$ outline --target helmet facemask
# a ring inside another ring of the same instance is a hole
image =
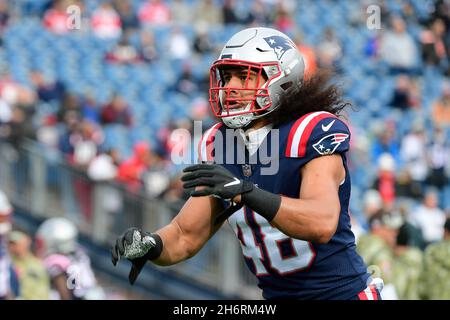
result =
[[[211,68],[210,77],[210,105],[215,116],[221,119],[228,127],[235,128],[245,127],[254,119],[264,116],[272,105],[272,100],[270,96],[268,87],[271,81],[280,74],[280,69],[277,62],[267,63],[254,63],[246,61],[225,59],[217,61]],[[225,87],[227,73],[227,69],[238,70],[237,71],[243,82],[241,86],[231,87]],[[252,80],[256,76],[256,84]]]

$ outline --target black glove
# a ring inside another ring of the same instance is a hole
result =
[[[183,188],[190,188],[202,186],[207,188],[194,191],[190,195],[194,197],[211,195],[226,200],[233,200],[236,196],[241,194],[241,203],[238,205],[232,205],[220,214],[216,219],[215,224],[221,223],[243,206],[244,204],[268,220],[269,222],[273,220],[279,209],[281,204],[281,196],[258,188],[252,182],[239,179],[222,166],[215,164],[197,164],[186,168],[183,170],[186,174],[183,175],[181,179],[184,183]]]
[[[155,258],[155,255],[159,255],[162,250],[162,242],[158,235],[142,231],[136,228],[128,228],[116,241],[116,243],[111,252],[113,265],[115,266],[122,257],[126,258],[131,261],[132,265],[129,275],[129,283],[133,285],[137,277],[147,261],[150,259]]]
[[[253,183],[245,180],[241,180],[231,174],[228,170],[221,166],[216,164],[198,164],[187,167],[183,170],[184,174],[181,179],[184,182],[183,187],[187,189],[201,186],[205,186],[206,188],[194,191],[190,195],[194,197],[212,195],[227,200],[231,200],[237,195],[251,191],[254,187]]]

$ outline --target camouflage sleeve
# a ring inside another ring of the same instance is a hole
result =
[[[437,300],[445,299],[446,300],[450,299],[450,241],[449,240],[430,245],[425,251],[423,271],[421,277],[421,286],[420,293],[423,298]]]

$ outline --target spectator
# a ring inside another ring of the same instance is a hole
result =
[[[72,144],[74,149],[73,158],[73,164],[85,170],[89,164],[96,155],[101,147],[104,140],[104,136],[102,131],[100,127],[94,123],[93,123],[88,120],[83,120],[80,124],[79,131],[73,134],[70,138]]]
[[[0,138],[9,143],[18,151],[19,148],[27,138],[31,139],[35,139],[35,131],[33,125],[31,121],[31,117],[23,108],[19,107],[14,107],[11,111],[11,117],[9,123],[0,124]]]
[[[118,0],[114,0],[114,7],[118,14],[120,18],[121,23],[123,32],[125,33],[136,30],[139,28],[139,22],[135,13],[129,1]]]
[[[214,0],[198,0],[196,6],[194,10],[195,14],[194,21],[207,23],[206,24],[210,27],[218,26],[222,25],[224,20],[223,11],[216,4],[215,6]]]
[[[422,52],[422,59],[425,64],[437,67],[443,66],[443,63],[447,61],[447,54],[445,46],[445,38],[446,28],[444,23],[442,19],[435,19],[431,24],[430,28],[426,29],[421,33],[420,40]]]
[[[214,49],[214,47],[209,37],[207,24],[203,23],[198,23],[197,25],[195,39],[194,37],[193,48],[195,53],[199,55],[206,55],[204,54],[212,53]]]
[[[193,20],[193,17],[192,6],[188,5],[185,1],[186,0],[173,0],[170,6],[170,16],[172,17],[172,21],[176,24],[184,26],[188,26],[192,24]]]
[[[431,20],[441,19],[445,24],[447,30],[449,30],[450,24],[450,6],[448,2],[444,0],[436,0],[435,2],[434,0],[434,5],[429,9],[432,9],[431,16]]]
[[[420,200],[423,196],[423,188],[421,183],[412,179],[410,172],[408,168],[403,168],[398,171],[397,177],[396,190],[396,194],[398,198],[407,198],[416,200]]]
[[[31,108],[35,104],[36,100],[36,95],[34,91],[24,86],[12,78],[8,71],[0,71],[0,98],[11,106],[19,106]]]
[[[275,17],[273,22],[275,27],[282,32],[288,34],[292,33],[294,28],[296,27],[295,22],[289,11],[285,6],[283,2],[279,2],[276,7],[275,16]]]
[[[376,61],[380,58],[380,51],[381,41],[382,37],[381,32],[374,32],[374,34],[370,36],[366,43],[364,51],[366,56]]]
[[[59,138],[58,145],[59,150],[63,153],[67,161],[71,161],[74,153],[74,147],[71,138],[73,134],[78,134],[80,125],[76,116],[72,113],[68,113],[66,117],[66,125],[62,133]]]
[[[101,123],[106,125],[109,124],[121,124],[127,126],[132,126],[132,120],[130,111],[126,102],[121,96],[115,95],[112,99],[110,103],[105,106],[101,111]]]
[[[122,26],[121,22],[120,17],[110,2],[105,2],[101,3],[99,7],[93,12],[91,20],[91,24],[94,35],[99,38],[104,39],[116,39],[120,37],[122,33]]]
[[[1,126],[10,122],[12,117],[12,108],[10,105],[0,98],[0,128],[3,127]],[[1,133],[1,129],[0,131],[0,137],[2,136],[6,136],[6,133]]]
[[[389,210],[393,207],[396,198],[395,189],[396,185],[395,168],[395,162],[392,156],[387,153],[383,153],[385,154],[380,155],[378,162],[378,175],[372,187],[377,190],[380,194],[381,198],[383,202],[383,206]]]
[[[122,222],[120,216],[123,211],[123,201],[121,192],[117,185],[110,183],[117,178],[118,167],[120,162],[120,155],[118,149],[109,149],[107,152],[98,154],[90,163],[87,170],[88,177],[96,182],[95,187],[93,191],[93,195],[97,204],[96,213],[93,220],[93,224],[95,224],[96,236],[95,234],[97,240],[106,242],[110,232],[114,232],[116,223]]]
[[[150,167],[143,175],[142,179],[144,183],[146,194],[152,198],[161,198],[165,191],[169,188],[170,182],[170,177],[168,174],[169,169],[169,165],[163,158],[164,154],[164,150],[160,151],[156,150],[152,153]]]
[[[139,20],[142,26],[152,25],[154,26],[167,25],[171,21],[170,10],[164,2],[160,0],[148,0],[139,8],[138,15]]]
[[[254,0],[249,11],[247,18],[245,19],[245,23],[250,26],[258,27],[259,26],[266,26],[272,23],[272,19],[273,20],[268,7],[264,5],[264,3],[260,0]]]
[[[111,51],[106,54],[105,59],[106,61],[111,63],[126,64],[132,64],[141,61],[138,51],[128,40],[128,35],[124,34],[120,40],[114,47]]]
[[[374,163],[378,163],[380,156],[385,153],[389,153],[393,158],[396,166],[400,166],[400,147],[396,136],[395,127],[395,122],[387,121],[382,123],[375,133],[375,138],[372,144],[371,156]]]
[[[50,297],[50,280],[47,274],[43,261],[37,258],[30,250],[31,244],[31,237],[22,231],[14,230],[8,236],[9,243],[8,248],[15,268],[17,272],[21,295],[20,299],[29,300],[48,300]]]
[[[97,153],[103,142],[104,137],[100,127],[88,120],[83,120],[79,123],[73,118],[66,128],[66,130],[60,139],[59,145],[61,150],[66,156],[69,163],[82,169],[86,169],[86,167]]]
[[[424,254],[424,269],[421,278],[421,297],[425,299],[436,300],[450,300],[450,269],[449,265],[450,257],[450,217],[445,220],[443,241],[428,246]]]
[[[420,296],[420,278],[423,267],[423,253],[419,248],[411,247],[408,243],[409,234],[406,231],[403,224],[399,229],[396,240],[396,244],[394,247],[394,258],[392,267],[393,281],[397,295],[400,300],[418,300]]]
[[[414,83],[408,75],[404,74],[398,76],[396,86],[391,99],[390,105],[395,108],[405,111],[412,108],[416,108],[420,106],[420,98],[418,95],[417,89]]]
[[[84,120],[78,124],[73,132],[69,132],[67,143],[68,151],[71,152],[67,154],[67,160],[71,165],[84,172],[87,170],[89,163],[93,160],[100,149],[104,139],[103,133],[100,127],[93,123],[87,120]],[[78,211],[81,213],[85,223],[91,223],[92,215],[91,199],[92,195],[92,185],[84,176],[74,175],[71,177],[71,181],[74,191],[73,193],[76,197],[77,203],[79,207]]]
[[[71,30],[67,27],[67,23],[69,16],[66,10],[69,4],[66,0],[54,0],[52,7],[45,12],[43,20],[44,26],[50,31],[55,34],[59,35],[63,35],[69,32]]]
[[[374,189],[369,189],[364,193],[363,202],[363,211],[365,220],[368,221],[374,216],[378,214],[383,213],[383,203],[382,199],[378,190]]]
[[[3,35],[4,31],[8,25],[8,24],[10,20],[10,11],[7,0],[0,0],[0,48],[3,44]]]
[[[140,55],[145,62],[150,63],[154,62],[154,61],[158,60],[159,56],[158,49],[156,45],[155,38],[153,32],[149,30],[142,30],[140,34],[140,45],[139,49]]]
[[[418,23],[418,15],[412,3],[405,2],[403,3],[402,4],[402,11],[401,15],[407,25],[417,25]]]
[[[142,176],[146,170],[150,167],[151,157],[151,152],[150,147],[148,143],[143,141],[135,144],[133,148],[133,155],[129,158],[120,164],[118,168],[117,180],[125,184],[130,191],[135,192],[140,191],[143,185],[142,182]]]
[[[441,240],[443,239],[445,218],[445,214],[438,206],[438,194],[435,190],[429,189],[425,194],[422,205],[416,208],[410,215],[409,220],[413,225],[421,229],[424,239],[427,245]]]
[[[117,172],[120,161],[120,155],[118,149],[111,149],[107,152],[98,154],[90,163],[87,171],[89,178],[95,181],[109,181],[114,180],[117,176]]]
[[[30,79],[37,93],[38,99],[45,102],[54,101],[61,103],[66,91],[64,84],[59,80],[53,81],[46,79],[42,73],[36,70],[30,73]]]
[[[197,79],[195,79],[192,73],[191,65],[187,62],[183,64],[183,68],[182,72],[176,82],[174,86],[174,90],[179,93],[183,94],[187,96],[191,96],[197,92],[198,90],[198,83]]]
[[[392,26],[390,30],[385,33],[382,39],[381,48],[381,56],[384,61],[386,61],[390,68],[391,73],[395,74],[402,73],[412,74],[417,64],[417,47],[411,35],[407,32],[405,23],[402,18],[397,16],[392,18],[391,22]]]
[[[400,146],[400,154],[402,162],[406,167],[413,181],[423,185],[426,179],[428,172],[428,167],[426,153],[426,138],[423,123],[417,120],[412,125],[411,132],[402,138]]]
[[[436,188],[440,191],[447,185],[448,181],[447,173],[446,171],[447,167],[450,162],[450,149],[449,144],[446,138],[445,133],[441,127],[435,127],[434,134],[430,144],[429,144],[427,148],[427,152],[429,167],[429,174],[426,183]]]
[[[385,286],[382,292],[383,299],[388,300],[398,300],[398,294],[394,285],[395,280],[393,275],[394,259],[394,249],[399,228],[402,222],[400,216],[384,213],[380,213],[371,217],[369,221],[370,233],[360,236],[357,246],[358,253],[362,256],[367,266],[384,280]]]
[[[435,126],[441,126],[445,128],[450,128],[450,82],[446,81],[443,85],[442,93],[442,97],[433,103],[432,110],[432,119]]]
[[[398,235],[397,236],[397,246],[401,246],[412,247],[422,250],[425,248],[425,241],[424,241],[421,229],[415,226],[408,221],[408,217],[410,213],[411,209],[411,205],[407,201],[403,201],[398,204],[397,210],[403,219],[403,224],[400,226]],[[404,251],[401,247],[398,251]]]
[[[225,25],[230,24],[236,24],[240,22],[236,13],[236,9],[234,0],[224,0],[223,3],[222,11],[223,15],[223,22]]]
[[[93,93],[92,92],[88,92],[83,98],[81,102],[81,114],[82,118],[96,124],[100,123],[99,108],[97,101],[96,101]]]
[[[57,150],[59,145],[60,133],[56,125],[56,119],[53,115],[45,118],[39,126],[36,131],[36,135],[37,141],[43,144],[44,146],[49,147],[49,150]]]
[[[342,56],[342,47],[334,32],[331,28],[327,28],[324,34],[324,38],[317,48],[318,58],[319,65],[323,68],[327,68],[334,69],[336,68],[337,64]]]
[[[80,104],[78,97],[71,93],[67,92],[64,96],[60,107],[57,112],[56,117],[58,121],[70,126],[73,121],[81,121],[82,115]]]
[[[0,34],[2,34],[4,29],[6,28],[10,19],[10,9],[7,0],[0,0]]]
[[[191,45],[188,39],[181,28],[177,26],[173,27],[173,28],[168,40],[168,58],[176,60],[185,60],[191,56]]]

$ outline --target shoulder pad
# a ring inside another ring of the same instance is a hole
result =
[[[54,254],[50,255],[44,259],[44,263],[47,270],[51,277],[55,277],[59,274],[66,272],[71,263],[71,262],[70,258],[64,255],[60,254]]]
[[[307,114],[296,121],[292,126],[289,133],[287,145],[285,153],[285,157],[302,158],[307,156],[313,158],[318,156],[344,152],[348,150],[350,138],[350,132],[346,124],[334,115],[328,112],[321,111]]]

